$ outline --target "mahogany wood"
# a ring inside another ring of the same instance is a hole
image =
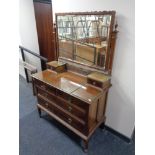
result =
[[[40,55],[48,59],[48,61],[50,61],[55,60],[56,56],[55,51],[55,37],[53,33],[53,25],[52,8],[52,4],[50,3],[38,2],[34,2],[34,7],[36,23],[38,38],[39,45]],[[43,62],[42,64],[42,69],[45,69],[46,67],[46,66]]]
[[[57,13],[55,19],[57,19],[57,16],[72,15],[108,15],[112,15],[112,19],[111,23],[109,40],[108,47],[108,54],[105,56],[107,57],[105,65],[105,69],[102,67],[91,66],[86,64],[83,64],[73,60],[59,57],[59,53],[58,48],[59,44],[58,39],[57,26],[56,28],[57,22],[53,27],[52,10],[52,6],[50,2],[43,3],[41,1],[37,2],[34,2],[35,15],[40,53],[42,56],[47,57],[49,61],[57,59],[62,63],[66,63],[65,67],[58,69],[57,66],[51,67],[50,63],[46,64],[49,69],[32,75],[33,88],[34,92],[37,96],[38,102],[37,106],[39,115],[41,118],[41,111],[44,111],[59,122],[79,136],[83,139],[84,147],[84,151],[87,152],[88,148],[88,143],[89,139],[97,128],[102,124],[104,124],[106,117],[105,115],[107,103],[107,99],[108,91],[111,86],[111,81],[109,80],[103,82],[99,80],[93,79],[88,78],[88,74],[95,72],[99,72],[107,75],[111,74],[114,55],[114,51],[115,45],[116,40],[117,30],[113,31],[114,22],[115,18],[115,11],[88,12],[83,12]],[[90,42],[94,40],[100,42],[100,39],[96,38],[89,40],[85,40]],[[43,69],[47,67],[42,65]]]
[[[88,141],[90,137],[99,125],[103,123],[105,119],[104,113],[105,101],[105,89],[97,87],[87,83],[87,76],[85,76],[68,71],[61,73],[57,73],[47,69],[47,70],[34,74],[33,73],[33,77],[34,86],[36,90],[38,102],[37,106],[38,108],[39,115],[41,118],[41,110],[45,111],[51,116],[71,130],[78,135],[84,140],[84,151],[88,150]]]

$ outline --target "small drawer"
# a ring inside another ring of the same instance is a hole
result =
[[[88,77],[87,82],[87,83],[95,86],[98,87],[102,88],[103,87],[103,83],[92,79],[89,79]]]

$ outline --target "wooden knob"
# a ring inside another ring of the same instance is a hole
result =
[[[41,88],[44,89],[45,89],[45,85],[41,85]]]
[[[70,106],[68,106],[68,111],[71,112],[72,111],[72,107]]]
[[[94,85],[97,83],[94,81],[93,84]]]
[[[70,118],[68,118],[68,123],[71,123],[72,121],[72,119]]]
[[[48,107],[48,103],[46,101],[45,106]]]

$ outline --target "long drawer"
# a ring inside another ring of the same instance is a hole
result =
[[[53,102],[57,105],[61,107],[65,110],[74,115],[80,118],[81,119],[86,121],[87,120],[87,116],[86,118],[88,110],[80,107],[76,105],[71,103],[69,100],[66,100],[60,95],[61,96],[57,95],[57,96],[50,92],[44,90],[39,87],[38,88],[38,94],[42,95],[44,97]]]
[[[78,120],[71,116],[66,113],[65,112],[65,111],[59,109],[58,107],[54,106],[54,103],[49,102],[41,97],[42,96],[38,96],[38,104],[42,105],[44,107],[49,110],[60,118],[73,127],[84,133],[88,132],[87,131],[87,125],[84,121]]]

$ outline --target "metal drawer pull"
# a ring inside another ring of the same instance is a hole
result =
[[[45,106],[48,107],[48,103],[45,103]]]
[[[70,106],[68,106],[68,111],[71,112],[72,111],[72,107]]]
[[[41,85],[41,88],[44,89],[46,88],[45,85]]]
[[[68,123],[71,123],[72,121],[72,119],[70,118],[68,118]]]
[[[93,82],[93,85],[97,84],[95,83],[97,82]]]

